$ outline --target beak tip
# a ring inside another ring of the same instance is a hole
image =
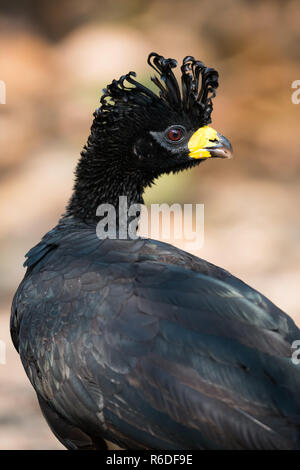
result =
[[[233,153],[232,148],[230,149],[224,148],[223,151],[223,158],[228,159],[232,159],[233,157]]]
[[[228,139],[223,136],[219,134],[219,145],[211,149],[211,152],[213,157],[231,159],[233,156],[233,151],[232,146]]]

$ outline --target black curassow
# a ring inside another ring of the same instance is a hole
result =
[[[77,167],[74,191],[66,210],[59,222],[27,255],[25,276],[14,297],[11,319],[11,335],[27,374],[36,392],[42,412],[55,435],[69,449],[106,449],[106,439],[126,449],[291,449],[299,447],[300,411],[300,369],[291,359],[291,343],[300,338],[300,332],[292,320],[265,297],[226,271],[171,245],[148,239],[97,238],[97,206],[108,202],[117,208],[119,196],[127,196],[128,204],[141,203],[144,189],[159,175],[190,168],[209,158],[231,156],[231,146],[227,139],[210,127],[213,97],[218,84],[218,73],[192,57],[185,57],[181,69],[181,88],[173,73],[176,61],[152,53],[147,60],[157,73],[152,79],[160,92],[156,94],[136,81],[132,72],[111,83],[104,91],[100,108],[96,110],[90,136]]]

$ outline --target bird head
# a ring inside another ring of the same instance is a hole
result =
[[[94,121],[88,146],[96,147],[100,144],[105,151],[107,158],[117,159],[119,165],[124,171],[133,170],[144,176],[148,175],[152,178],[164,173],[182,170],[198,164],[209,158],[231,158],[232,148],[228,140],[211,127],[212,100],[218,86],[218,72],[189,56],[184,59],[181,68],[181,88],[172,70],[177,66],[176,60],[165,58],[155,53],[151,53],[148,58],[148,64],[157,72],[151,79],[158,89],[158,95],[137,81],[133,71],[114,81],[104,89],[100,107],[94,114]]]
[[[184,59],[181,68],[181,87],[172,70],[178,65],[174,59],[167,59],[155,53],[151,53],[148,58],[148,63],[157,73],[151,79],[158,90],[158,94],[135,80],[135,73],[131,72],[115,80],[104,89],[100,107],[95,112],[90,135],[77,165],[73,195],[67,207],[66,215],[73,215],[85,220],[94,220],[97,207],[103,203],[109,203],[117,207],[120,195],[127,195],[128,204],[143,202],[143,190],[152,184],[155,178],[165,173],[176,172],[195,166],[210,158],[229,158],[233,152],[229,141],[210,126],[212,109],[212,102],[218,83],[218,72],[189,56]]]

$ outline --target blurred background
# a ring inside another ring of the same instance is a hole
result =
[[[102,88],[113,79],[131,70],[136,70],[140,81],[149,85],[150,70],[146,65],[146,56],[152,51],[181,60],[186,55],[193,55],[220,71],[220,83],[213,115],[213,127],[230,139],[235,151],[233,160],[213,160],[188,173],[162,178],[146,197],[147,202],[196,202],[205,204],[205,244],[198,255],[227,269],[263,293],[300,323],[299,287],[300,237],[299,203],[300,197],[300,139],[299,135],[300,105],[291,104],[292,82],[300,78],[300,8],[298,0],[143,0],[84,0],[38,0],[0,0],[0,79],[6,83],[6,104],[0,104],[0,244],[1,254],[0,275],[0,340],[6,342],[6,365],[0,364],[0,449],[57,449],[62,447],[52,435],[41,415],[33,392],[11,343],[8,326],[12,296],[24,273],[23,267],[24,255],[57,222],[71,193],[74,166],[88,135],[94,109],[98,106]]]

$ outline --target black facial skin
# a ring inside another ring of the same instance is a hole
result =
[[[134,162],[140,170],[146,173],[153,171],[156,173],[155,177],[163,173],[175,172],[193,167],[199,164],[202,161],[189,158],[189,152],[188,143],[190,138],[197,129],[197,126],[191,124],[188,119],[184,120],[182,116],[173,116],[173,124],[169,121],[168,125],[161,130],[149,130],[138,137],[133,145],[133,153],[137,160]],[[169,137],[177,137],[179,133],[181,137],[177,140],[173,140]]]
[[[137,166],[147,168],[149,169],[154,167],[159,168],[163,171],[171,170],[177,168],[184,168],[189,159],[188,154],[189,154],[188,143],[193,131],[188,132],[183,125],[173,125],[162,131],[150,131],[148,135],[139,138],[133,146],[133,152],[137,159]],[[173,141],[169,138],[169,133],[173,131],[175,135],[178,130],[182,134],[180,139]]]

